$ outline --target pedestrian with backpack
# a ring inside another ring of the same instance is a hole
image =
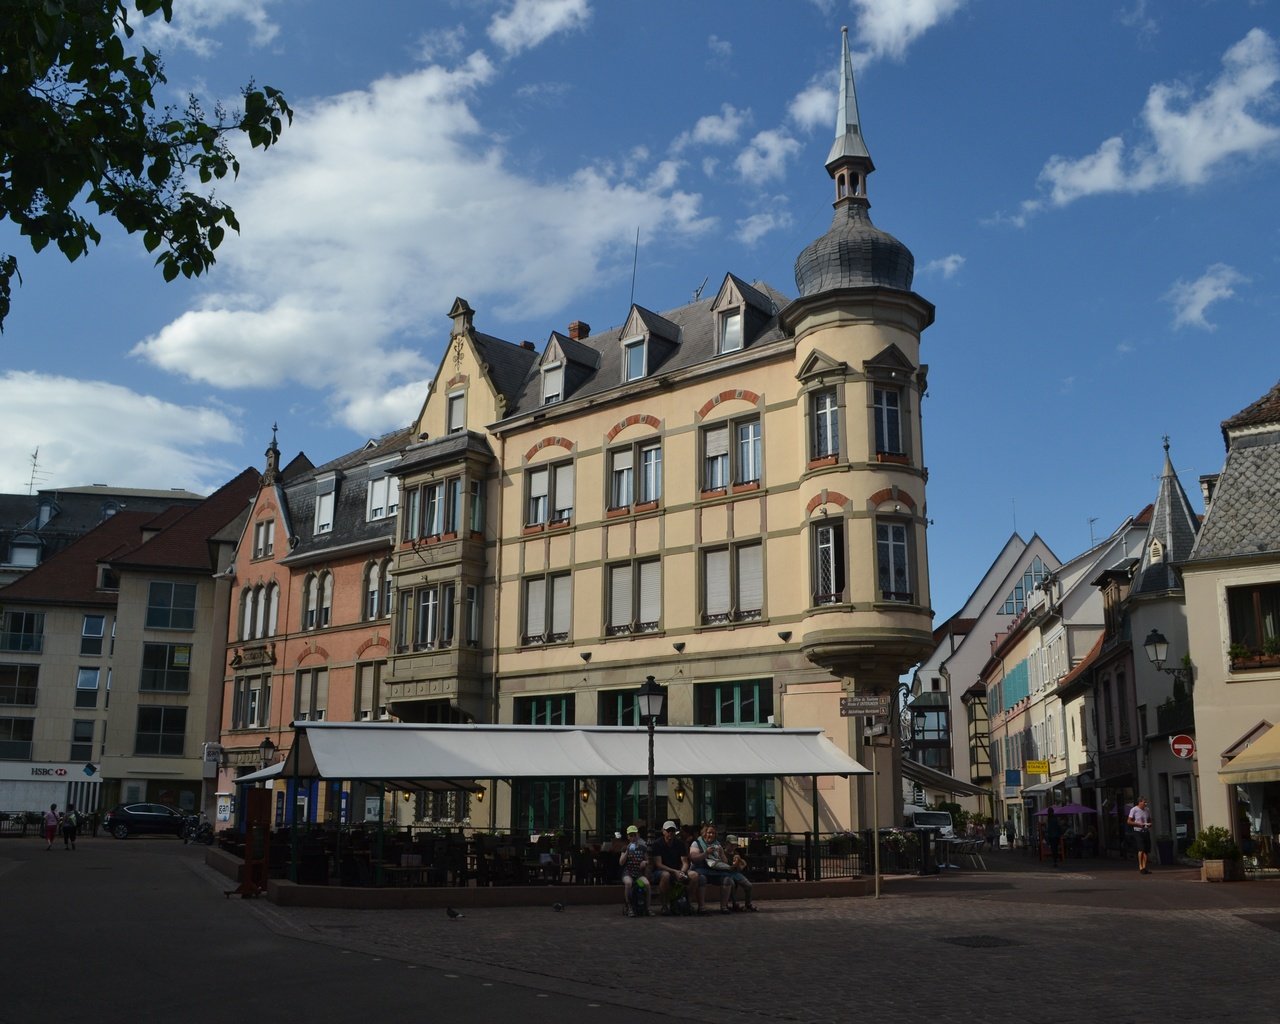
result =
[[[57,833],[59,822],[59,816],[57,810],[57,803],[52,803],[48,811],[44,812],[43,821],[43,834],[47,842],[46,850],[51,850],[53,841]]]
[[[74,851],[76,847],[76,840],[78,832],[79,816],[74,808],[74,804],[69,803],[61,819],[61,830],[65,849]]]

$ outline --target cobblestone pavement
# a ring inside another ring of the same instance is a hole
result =
[[[993,856],[990,872],[948,872],[942,876],[886,880],[881,898],[762,902],[760,913],[696,918],[627,920],[616,907],[573,907],[554,913],[555,889],[548,888],[547,908],[471,909],[458,921],[439,911],[348,911],[253,904],[253,912],[273,931],[357,953],[394,959],[481,980],[513,982],[544,991],[714,1023],[734,1021],[843,1022],[869,1012],[899,1011],[934,1024],[1018,1021],[1054,1024],[1100,1018],[1111,1024],[1157,1021],[1235,1022],[1269,1016],[1280,988],[1280,881],[1206,885],[1189,869],[1172,869],[1141,877],[1129,863],[1102,862],[1056,870],[1008,854]]]

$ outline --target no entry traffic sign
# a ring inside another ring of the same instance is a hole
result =
[[[1188,759],[1194,756],[1195,752],[1195,744],[1194,740],[1191,736],[1184,734],[1171,735],[1169,741],[1172,753],[1178,758]]]

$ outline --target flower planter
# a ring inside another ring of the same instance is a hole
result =
[[[1237,858],[1228,860],[1216,859],[1206,859],[1202,861],[1201,874],[1202,881],[1215,882],[1244,881],[1243,861]]]

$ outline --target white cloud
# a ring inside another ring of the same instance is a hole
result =
[[[1188,186],[1202,185],[1219,165],[1233,157],[1262,156],[1280,143],[1280,125],[1260,120],[1256,114],[1273,107],[1277,99],[1273,87],[1280,78],[1280,65],[1274,40],[1260,29],[1253,29],[1223,55],[1223,70],[1198,99],[1193,97],[1190,87],[1179,82],[1157,84],[1151,87],[1142,113],[1143,137],[1130,149],[1119,135],[1105,140],[1093,154],[1074,160],[1055,155],[1045,164],[1039,180],[1054,205],[1062,206],[1084,196],[1114,192],[1136,193],[1167,185]]]
[[[423,63],[431,63],[448,59],[456,59],[464,53],[467,34],[465,26],[459,25],[449,29],[434,28],[420,36],[417,45],[417,57]]]
[[[713,34],[708,38],[708,48],[711,54],[713,61],[717,63],[727,63],[732,59],[733,48],[731,43]]]
[[[495,15],[488,26],[488,37],[510,57],[540,44],[553,35],[584,27],[591,14],[589,0],[515,0],[507,12]]]
[[[1233,297],[1235,293],[1235,286],[1246,283],[1250,280],[1232,267],[1223,263],[1212,264],[1197,280],[1189,282],[1179,279],[1164,297],[1175,309],[1174,326],[1178,328],[1192,326],[1212,331],[1217,328],[1205,318],[1205,311],[1212,303]]]
[[[811,84],[794,97],[789,106],[788,113],[793,122],[802,129],[809,130],[819,126],[833,127],[835,118],[834,114],[838,105],[838,93],[823,80]]]
[[[677,163],[654,164],[646,152],[630,153],[624,170],[587,166],[564,180],[532,181],[517,176],[523,167],[483,133],[468,104],[478,91],[496,83],[496,68],[478,52],[456,68],[427,67],[402,76],[387,76],[366,89],[296,106],[295,123],[272,151],[243,154],[241,176],[229,197],[244,230],[222,244],[214,280],[219,289],[134,347],[133,354],[172,373],[223,388],[304,386],[323,397],[311,400],[320,414],[370,435],[402,425],[416,414],[422,393],[405,386],[429,376],[433,367],[420,350],[448,327],[443,315],[455,295],[466,296],[478,310],[481,327],[501,336],[503,323],[548,315],[609,277],[629,274],[636,225],[650,238],[692,237],[710,228],[697,195],[676,190]]]
[[[240,432],[227,411],[207,406],[183,406],[113,384],[26,371],[0,373],[0,432],[6,439],[7,458],[0,462],[0,493],[26,493],[30,475],[29,455],[38,447],[41,477],[68,485],[96,483],[141,487],[180,487],[207,493],[244,468],[203,453],[203,449],[241,441]]]
[[[896,60],[901,60],[910,44],[930,29],[944,21],[964,5],[964,0],[854,0],[854,6],[857,10],[855,36],[866,52],[862,55],[863,61],[886,56]]]
[[[951,279],[965,264],[965,257],[953,253],[941,258],[932,260],[925,264],[923,269],[925,273],[941,273],[944,279]]]
[[[783,178],[785,174],[787,161],[800,150],[800,144],[783,128],[760,131],[751,141],[748,147],[739,154],[735,161],[735,166],[742,179],[747,182],[760,183]]]
[[[204,57],[211,56],[219,47],[209,34],[225,23],[242,19],[252,28],[251,42],[260,47],[272,42],[279,34],[279,26],[270,20],[267,9],[280,0],[185,0],[174,5],[172,21],[166,23],[160,13],[144,19],[132,11],[132,4],[127,5],[133,15],[130,23],[137,31],[134,39],[153,50],[184,48]]]
[[[1135,29],[1140,41],[1147,42],[1159,32],[1159,25],[1155,18],[1148,10],[1147,0],[1136,0],[1131,8],[1122,8],[1118,15],[1119,22],[1126,27]]]
[[[737,222],[735,236],[738,241],[747,246],[753,246],[762,238],[773,231],[790,227],[793,222],[790,211],[780,201],[774,209],[755,213]]]
[[[739,110],[726,102],[722,106],[720,115],[708,115],[699,119],[692,129],[678,136],[671,147],[674,152],[679,152],[691,145],[728,145],[737,141],[744,126],[750,119],[750,110]]]

